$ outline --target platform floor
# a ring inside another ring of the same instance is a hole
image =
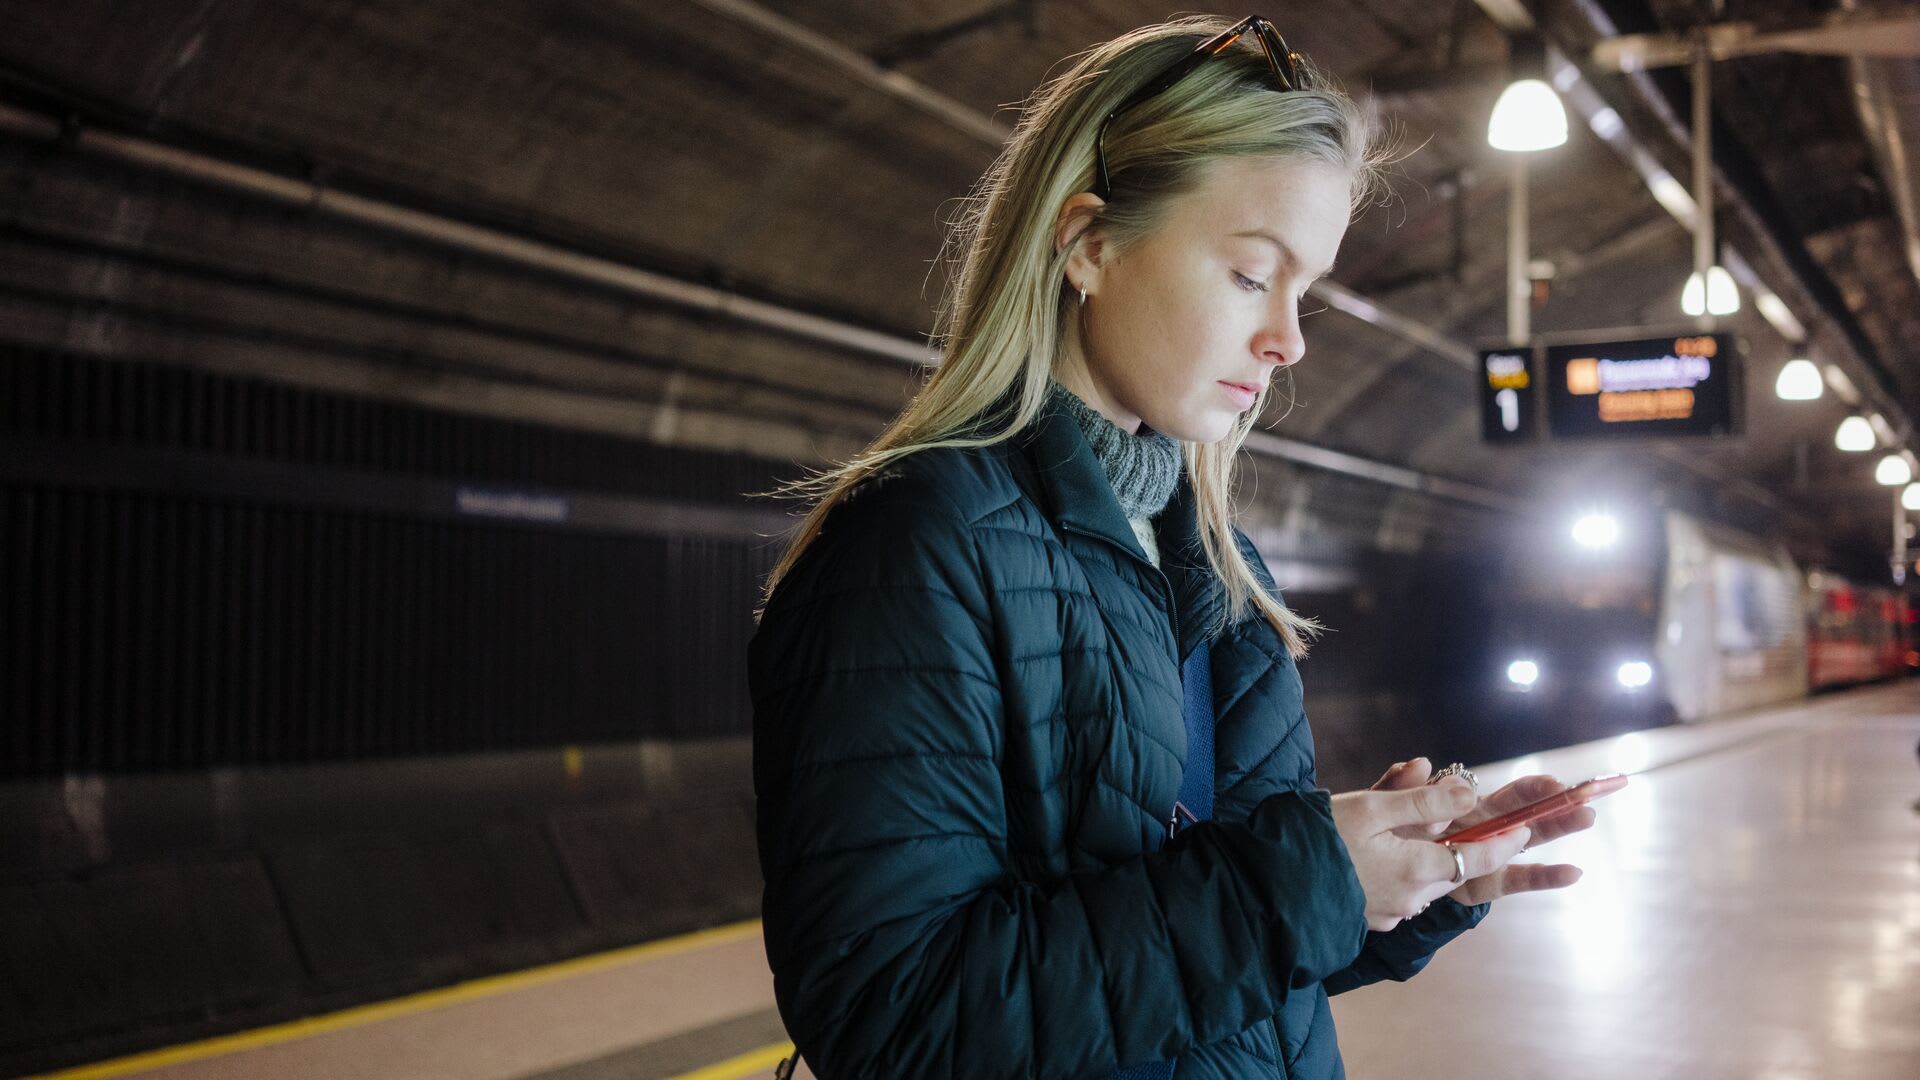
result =
[[[1541,850],[1540,857],[1583,865],[1586,878],[1567,892],[1510,898],[1410,984],[1373,986],[1335,1000],[1349,1074],[1357,1080],[1489,1078],[1577,1080],[1913,1080],[1920,1077],[1920,774],[1920,682],[1903,682],[1696,727],[1646,731],[1483,768],[1485,784],[1536,770],[1571,780],[1614,770],[1636,773],[1632,786],[1604,802],[1598,828]],[[766,1077],[785,1049],[756,924],[746,924],[271,1029],[57,1074],[67,1080],[127,1076],[166,1080],[605,1080],[656,1077]]]

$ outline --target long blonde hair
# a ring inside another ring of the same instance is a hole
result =
[[[763,604],[819,533],[829,512],[859,482],[905,456],[934,448],[985,448],[1015,436],[1041,413],[1062,348],[1064,323],[1076,310],[1063,280],[1072,243],[1055,252],[1053,228],[1067,198],[1094,185],[1096,131],[1102,119],[1151,77],[1230,24],[1216,17],[1188,17],[1131,31],[1075,57],[1067,70],[1037,90],[1012,136],[950,224],[942,255],[951,267],[933,333],[945,356],[901,414],[855,459],[780,488],[778,494],[814,500],[766,584]],[[1344,169],[1353,176],[1356,209],[1378,189],[1380,160],[1373,123],[1351,98],[1314,73],[1306,90],[1279,92],[1272,86],[1264,56],[1256,46],[1231,49],[1113,121],[1104,142],[1114,193],[1092,223],[1115,252],[1144,239],[1160,224],[1173,198],[1193,189],[1213,162],[1248,156],[1303,156]],[[1287,609],[1264,589],[1233,538],[1236,461],[1241,445],[1267,402],[1262,399],[1216,444],[1183,443],[1184,464],[1193,490],[1202,548],[1227,593],[1226,619],[1237,622],[1256,607],[1298,657],[1318,624]]]

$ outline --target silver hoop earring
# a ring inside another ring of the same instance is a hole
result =
[[[1086,289],[1084,285],[1079,287],[1079,299],[1081,304],[1084,305],[1086,301]]]

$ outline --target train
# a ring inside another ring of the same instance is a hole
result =
[[[1563,524],[1534,533],[1507,558],[1492,607],[1488,680],[1497,718],[1553,732],[1570,741],[1648,726],[1693,722],[1808,696],[1817,691],[1904,676],[1920,666],[1913,642],[1916,611],[1903,590],[1853,581],[1833,571],[1796,562],[1783,546],[1671,509],[1653,508],[1636,517],[1595,510],[1575,515],[1570,531]]]
[[[1864,586],[1818,570],[1807,574],[1807,601],[1809,684],[1812,690],[1875,681],[1920,669],[1920,651],[1915,648],[1915,625],[1920,613],[1903,592],[1884,587]]]

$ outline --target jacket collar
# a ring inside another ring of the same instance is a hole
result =
[[[1102,466],[1082,430],[1057,400],[1050,398],[1022,438],[1022,447],[1035,475],[1043,511],[1060,525],[1102,538],[1146,561]]]
[[[1143,562],[1148,563],[1100,463],[1077,423],[1051,400],[1017,441],[1034,477],[1036,495],[1045,514],[1061,526],[1104,539]],[[1208,564],[1199,537],[1194,497],[1188,477],[1183,474],[1168,506],[1155,520],[1156,540],[1160,549],[1161,570],[1169,584],[1178,620],[1179,658],[1183,659],[1216,629],[1225,604],[1224,588]]]

